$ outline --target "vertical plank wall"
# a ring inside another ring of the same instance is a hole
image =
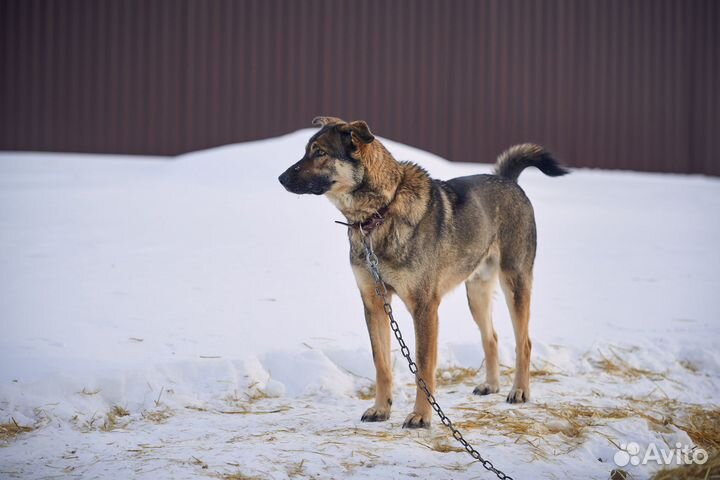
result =
[[[713,0],[452,0],[206,0],[0,0],[0,150],[95,152],[172,155],[223,144],[274,136],[308,126],[312,117],[321,114],[367,120],[378,134],[426,149],[453,160],[491,162],[500,151],[513,143],[532,141],[545,145],[571,166],[720,175],[720,155],[715,144],[720,132],[720,2]]]

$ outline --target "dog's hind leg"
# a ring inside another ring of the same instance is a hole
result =
[[[492,323],[492,298],[497,280],[497,265],[488,264],[487,266],[483,265],[482,269],[465,282],[469,306],[474,320],[480,329],[485,357],[486,376],[485,381],[474,389],[473,393],[477,395],[485,395],[499,392],[499,370],[498,359],[497,336]]]
[[[508,403],[516,403],[529,401],[530,396],[529,382],[530,378],[530,364],[531,342],[529,338],[529,322],[532,279],[531,273],[514,270],[502,270],[500,276],[501,284],[513,323],[516,345],[516,368],[513,386],[507,398]]]
[[[385,421],[389,418],[392,404],[392,374],[389,320],[384,310],[383,300],[377,296],[372,284],[368,283],[364,288],[360,287],[368,331],[370,338],[373,358],[376,370],[376,381],[375,404],[362,415],[361,420],[367,422]],[[387,292],[387,301],[391,300],[391,293]]]

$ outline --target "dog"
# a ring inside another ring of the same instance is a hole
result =
[[[521,172],[530,165],[553,177],[570,173],[542,148],[531,144],[513,146],[498,157],[494,174],[466,176],[444,181],[432,179],[424,169],[414,163],[397,161],[374,135],[365,121],[347,122],[335,117],[317,117],[312,124],[322,128],[307,142],[304,157],[279,176],[279,182],[291,193],[325,195],[347,219],[351,266],[361,295],[376,371],[376,392],[374,404],[362,415],[361,420],[371,422],[388,420],[392,404],[391,334],[383,300],[376,294],[374,279],[365,262],[362,235],[370,235],[389,298],[397,294],[412,315],[415,332],[418,374],[435,394],[438,327],[438,307],[444,295],[464,281],[471,314],[481,333],[486,369],[485,381],[473,390],[478,396],[499,392],[499,371],[496,334],[491,319],[492,297],[498,277],[512,318],[516,345],[516,366],[514,382],[507,398],[509,403],[526,402],[530,397],[529,376],[531,345],[528,330],[534,258],[536,253],[536,227],[532,205],[517,181]],[[403,428],[429,427],[433,411],[422,390],[418,387],[413,410],[404,421]]]

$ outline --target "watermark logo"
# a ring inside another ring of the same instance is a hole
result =
[[[640,449],[638,443],[631,442],[627,444],[621,444],[619,451],[615,453],[614,457],[614,461],[616,465],[620,467],[624,467],[631,464],[636,466],[640,464],[640,460],[638,456]]]
[[[701,465],[707,462],[708,458],[707,452],[701,448],[695,448],[680,443],[676,443],[674,448],[663,445],[659,447],[655,443],[650,443],[645,451],[641,452],[640,444],[633,442],[620,444],[620,450],[614,454],[614,461],[617,466],[622,467],[629,465],[635,466],[653,464],[666,466],[669,465],[682,465],[697,464]]]

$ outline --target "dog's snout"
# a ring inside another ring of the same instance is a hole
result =
[[[299,175],[302,169],[301,163],[303,159],[290,167],[278,177],[278,180],[282,186],[289,190],[294,188],[298,181]]]

